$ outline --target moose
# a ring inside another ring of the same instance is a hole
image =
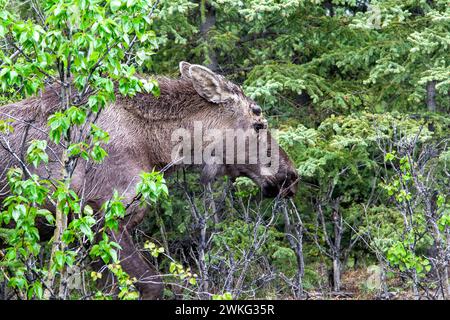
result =
[[[171,169],[165,173],[168,174],[182,164],[173,163],[172,152],[175,143],[171,137],[173,131],[180,128],[192,131],[194,122],[200,120],[205,128],[237,129],[250,130],[256,135],[268,126],[260,107],[251,99],[244,94],[242,88],[204,66],[180,62],[181,77],[177,79],[163,77],[157,78],[160,89],[159,97],[141,92],[132,97],[118,96],[116,101],[105,107],[97,118],[96,125],[108,132],[110,139],[105,149],[109,155],[102,164],[92,166],[92,170],[85,170],[82,162],[77,165],[72,176],[72,187],[77,193],[82,191],[86,202],[97,212],[101,212],[101,205],[110,199],[115,189],[122,195],[124,203],[133,203],[133,199],[136,195],[135,185],[140,174],[155,169],[160,170],[172,163]],[[39,97],[35,97],[0,107],[0,120],[11,120],[14,131],[8,135],[8,147],[0,139],[0,204],[9,195],[5,176],[8,168],[21,166],[27,144],[36,139],[49,141],[47,122],[47,117],[58,109],[59,97],[53,90],[47,90]],[[250,178],[261,188],[264,197],[290,197],[295,194],[298,182],[298,173],[287,155],[272,138],[269,149],[279,154],[279,163],[276,171],[267,174],[266,165],[260,162],[250,163],[195,164],[201,172],[201,183],[208,183],[220,176],[228,176],[232,179],[242,176]],[[131,233],[143,220],[147,210],[135,203],[128,210],[125,218],[120,221],[118,230],[110,235],[121,247],[119,254],[120,263],[124,271],[138,280],[136,286],[142,299],[158,299],[162,296],[163,283],[157,272],[141,255],[133,243]],[[58,178],[61,170],[55,156],[62,151],[59,146],[49,143],[53,150],[49,154],[49,164],[29,169],[41,177]],[[41,234],[52,234],[42,226]],[[50,206],[49,210],[55,213],[55,209]]]

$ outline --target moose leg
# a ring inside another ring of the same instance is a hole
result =
[[[118,231],[112,234],[113,239],[123,248],[119,252],[119,257],[121,268],[132,278],[137,278],[136,286],[140,293],[141,299],[150,300],[160,299],[162,297],[163,287],[162,279],[150,264],[144,260],[140,253],[133,243],[132,238],[128,230],[125,226],[121,226]]]
[[[125,163],[110,163],[111,167],[120,167],[114,172],[110,172],[110,177],[114,177],[114,181],[98,187],[94,192],[104,195],[95,200],[91,207],[100,209],[105,202],[109,200],[114,191],[109,188],[113,185],[126,186],[125,190],[117,190],[121,195],[123,203],[127,204],[126,217],[119,221],[119,226],[117,231],[108,230],[108,234],[111,240],[119,244],[121,248],[118,252],[119,263],[124,271],[132,278],[136,278],[137,282],[135,284],[140,294],[140,299],[158,299],[162,297],[163,287],[162,278],[152,266],[147,262],[133,243],[132,232],[144,219],[147,209],[139,205],[135,198],[136,194],[134,185],[143,167],[123,162]],[[108,161],[113,161],[111,157]],[[104,181],[108,181],[107,177]],[[90,190],[87,190],[88,195]]]

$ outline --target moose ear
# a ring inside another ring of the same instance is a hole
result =
[[[179,64],[179,68],[180,70],[181,76],[186,78],[191,79],[190,72],[189,74],[189,69],[192,65],[190,63],[183,61],[182,60]]]
[[[189,73],[191,77],[193,85],[198,94],[207,100],[214,103],[223,103],[229,100],[233,97],[233,94],[221,77],[216,74],[207,68],[199,65],[191,65],[189,68]]]

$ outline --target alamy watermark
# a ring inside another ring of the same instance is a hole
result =
[[[260,166],[260,175],[273,175],[278,171],[279,165],[279,149],[277,144],[267,129],[262,129],[257,132],[252,128],[246,130],[242,129],[233,129],[205,128],[202,121],[195,121],[191,130],[183,128],[176,129],[172,134],[171,139],[173,146],[171,153],[171,160],[181,162],[187,165],[199,165],[203,164],[212,165],[253,165]]]

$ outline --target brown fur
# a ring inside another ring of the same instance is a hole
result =
[[[106,148],[109,155],[102,165],[94,165],[79,161],[73,176],[72,186],[79,194],[83,189],[86,202],[96,210],[100,210],[102,204],[110,198],[115,189],[125,197],[124,202],[130,202],[135,196],[134,187],[141,172],[162,168],[171,162],[171,133],[178,128],[192,129],[193,121],[203,121],[206,128],[238,128],[249,129],[256,123],[264,122],[263,116],[252,113],[252,109],[256,104],[244,95],[238,86],[217,75],[215,79],[219,81],[224,91],[222,96],[233,98],[220,103],[213,103],[201,96],[190,75],[185,69],[180,79],[158,78],[161,94],[159,98],[141,93],[131,98],[118,96],[116,102],[106,107],[101,113],[96,124],[110,134],[110,141]],[[0,119],[13,119],[14,133],[7,137],[15,153],[23,160],[29,142],[33,139],[47,139],[47,117],[58,108],[59,100],[56,88],[51,88],[40,97],[36,97],[0,107]],[[120,223],[120,231],[111,235],[122,247],[120,254],[121,264],[125,271],[140,280],[137,285],[143,298],[159,298],[162,291],[162,285],[153,282],[161,282],[156,273],[142,258],[133,245],[130,233],[144,218],[145,210],[136,206],[130,209],[134,213]],[[272,196],[284,189],[291,195],[295,192],[298,177],[287,155],[280,149],[280,170],[274,176],[262,177],[259,173],[259,165],[224,165],[217,167],[204,166],[203,173],[209,180],[222,173],[235,177],[244,175],[253,179]],[[7,196],[7,187],[5,183],[5,175],[7,168],[21,165],[6,149],[5,141],[0,139],[0,201]],[[61,166],[57,161],[56,155],[60,156],[62,148],[50,143],[48,172],[43,166],[33,171],[44,178],[56,178],[60,176]],[[152,276],[150,284],[144,280],[146,276]],[[184,64],[181,68],[189,68],[190,64]],[[272,147],[280,148],[272,143]]]

